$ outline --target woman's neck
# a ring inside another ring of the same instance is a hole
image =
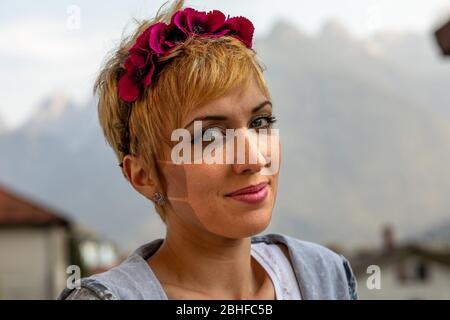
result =
[[[230,239],[208,234],[192,233],[182,230],[173,233],[169,227],[165,240],[158,250],[147,262],[163,286],[174,289],[179,287],[179,292],[190,292],[216,299],[274,299],[275,295],[272,282],[264,269],[256,260],[251,257],[251,238],[235,239]]]

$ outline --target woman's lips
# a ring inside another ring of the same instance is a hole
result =
[[[247,187],[226,195],[227,196],[239,201],[244,202],[250,204],[257,204],[265,200],[268,194],[268,182],[264,182],[257,185]]]

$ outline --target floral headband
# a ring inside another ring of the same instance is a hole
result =
[[[166,56],[179,44],[183,42],[189,37],[193,36],[212,37],[231,36],[236,38],[243,42],[251,50],[254,27],[251,21],[244,17],[226,17],[220,10],[214,10],[210,12],[201,12],[191,8],[186,8],[177,12],[172,16],[170,25],[162,22],[156,23],[147,28],[137,39],[135,43],[129,51],[129,55],[125,63],[125,71],[120,77],[118,84],[119,97],[126,102],[134,102],[139,98],[143,90],[152,84],[157,58]]]

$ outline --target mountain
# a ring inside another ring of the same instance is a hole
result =
[[[320,34],[319,36],[323,39],[329,40],[346,41],[350,41],[352,40],[352,36],[342,22],[337,19],[330,19],[324,23],[321,30],[320,29]]]
[[[7,130],[6,125],[1,115],[0,116],[0,134],[1,134]]]
[[[424,36],[398,35],[388,39],[386,34],[369,39],[357,39],[348,35],[339,24],[334,22],[325,26],[319,35],[280,43],[274,34],[258,41],[258,52],[267,67],[267,79],[271,88],[275,112],[278,117],[283,147],[283,160],[277,209],[281,221],[292,216],[302,220],[296,224],[289,220],[283,225],[294,234],[322,242],[340,242],[350,245],[355,241],[368,244],[375,243],[378,231],[386,223],[393,224],[401,238],[424,230],[450,217],[450,201],[446,198],[450,188],[450,171],[446,169],[450,156],[450,116],[448,104],[450,93],[446,87],[450,80],[450,63],[442,61],[439,55],[433,55],[434,48],[430,40]],[[397,57],[403,45],[418,60],[407,62],[408,56]],[[314,230],[300,228],[302,224],[308,226],[314,226]],[[286,37],[279,31],[280,37]]]
[[[358,39],[346,31],[338,21],[330,21],[317,35],[308,36],[287,21],[276,22],[267,37],[255,39],[255,47],[267,69],[266,76],[272,95],[280,133],[283,152],[279,191],[271,225],[267,231],[283,232],[307,240],[351,246],[377,244],[380,227],[388,223],[395,227],[400,240],[426,231],[450,219],[450,169],[450,113],[448,105],[450,93],[446,86],[450,81],[450,62],[441,60],[429,38],[417,35],[385,33],[366,39]],[[50,204],[129,249],[164,234],[164,227],[149,201],[136,192],[123,177],[113,153],[105,141],[98,124],[95,99],[80,107],[62,93],[57,92],[38,104],[35,112],[21,128],[0,135],[0,181]]]
[[[32,139],[38,140],[53,139],[62,144],[68,149],[75,153],[83,147],[83,143],[89,142],[89,137],[98,132],[97,116],[93,107],[84,108],[77,106],[64,92],[56,92],[39,103],[34,112],[19,131],[24,135]]]

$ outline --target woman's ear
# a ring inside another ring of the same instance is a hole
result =
[[[154,173],[145,163],[145,162],[141,156],[126,155],[123,159],[123,166],[122,170],[126,178],[130,183],[134,189],[143,195],[150,200],[153,200],[153,196],[157,189],[157,178]]]

